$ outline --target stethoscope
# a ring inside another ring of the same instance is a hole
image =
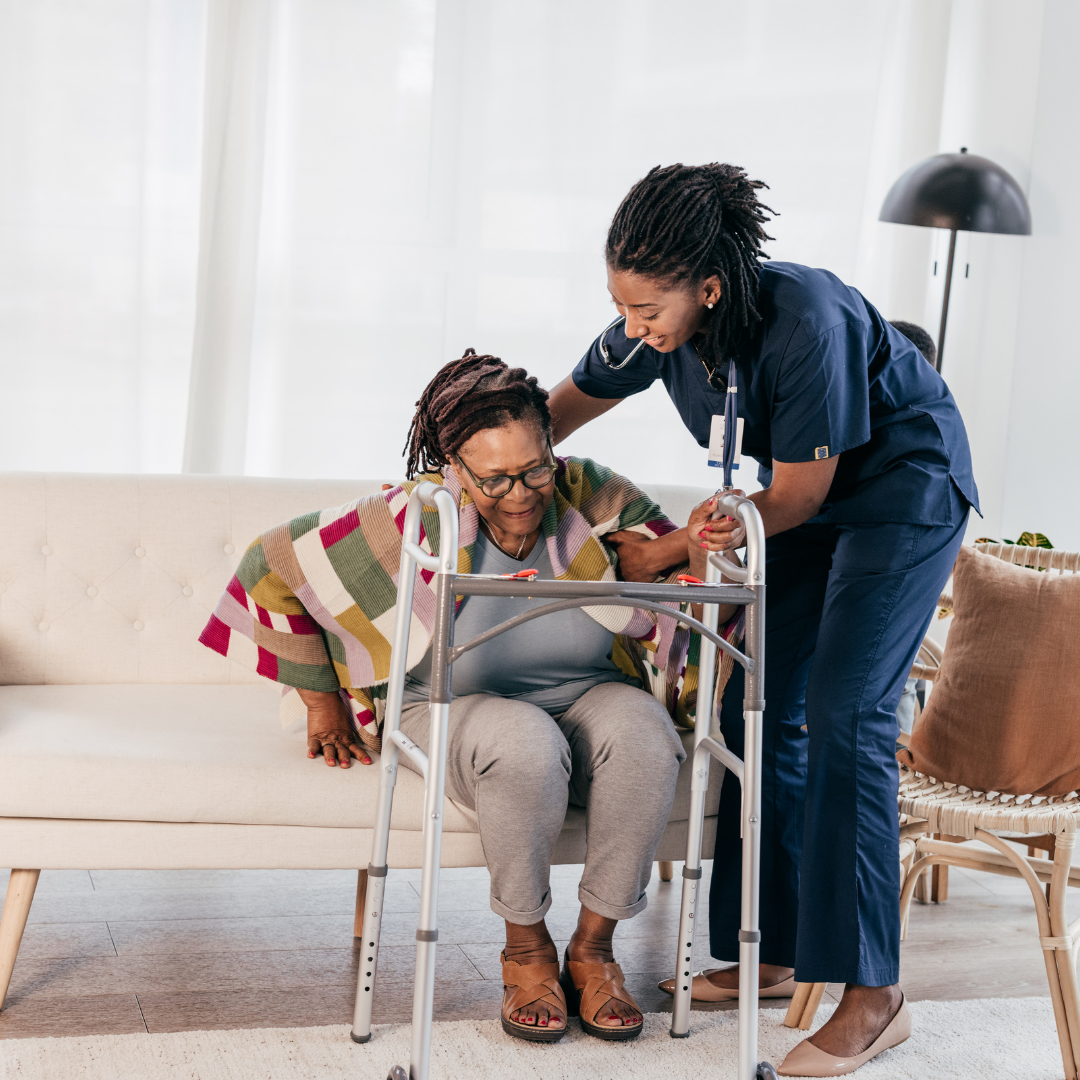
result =
[[[723,471],[723,490],[733,490],[732,476],[736,447],[737,417],[737,369],[733,358],[729,363],[725,397],[724,422]],[[621,362],[613,360],[606,339],[610,331],[626,322],[625,316],[619,316],[606,327],[599,340],[599,348],[603,362],[609,369],[617,371],[625,367],[646,344],[643,338]],[[710,371],[704,360],[698,356],[709,375],[709,383],[714,389],[721,390],[716,384],[714,371]]]

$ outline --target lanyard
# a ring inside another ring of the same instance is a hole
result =
[[[724,422],[723,478],[724,490],[733,489],[732,474],[736,449],[737,424],[738,420],[737,401],[737,371],[733,358],[729,364],[728,378],[725,399]]]

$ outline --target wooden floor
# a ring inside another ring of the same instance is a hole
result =
[[[0,1022],[0,1038],[346,1023],[350,1021],[359,952],[352,937],[355,871],[44,871]],[[1048,995],[1030,896],[1022,881],[952,870],[948,903],[913,907],[909,938],[902,946],[902,985],[911,1000]],[[437,1019],[495,1018],[502,995],[498,958],[504,925],[488,908],[486,870],[443,871],[435,1009]],[[655,988],[669,974],[678,918],[680,877],[670,884],[652,880],[647,911],[618,928],[615,954],[628,976],[628,987],[646,1012],[670,1010],[670,999]],[[390,871],[375,1012],[375,1022],[409,1021],[419,871]],[[553,870],[554,904],[547,923],[562,948],[575,923],[578,866]],[[708,965],[707,943],[699,939],[695,967]],[[1074,897],[1072,917],[1080,913],[1080,897]],[[0,897],[8,875],[0,871]]]

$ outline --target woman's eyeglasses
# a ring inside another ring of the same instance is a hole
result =
[[[458,454],[457,460],[464,468],[477,487],[489,498],[497,499],[509,494],[519,479],[527,489],[536,490],[541,489],[549,484],[558,468],[558,464],[545,464],[536,466],[520,474],[493,476],[481,480],[476,477]],[[554,457],[549,441],[548,450]]]

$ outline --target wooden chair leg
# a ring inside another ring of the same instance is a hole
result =
[[[0,1010],[3,1005],[10,982],[21,941],[40,874],[40,869],[12,869],[2,914],[0,918]]]
[[[948,865],[937,864],[931,868],[931,877],[930,900],[934,903],[943,903],[948,897]]]
[[[926,904],[931,902],[931,880],[932,868],[927,868],[921,872],[918,880],[915,885],[913,897],[919,903]]]
[[[1066,894],[1068,889],[1075,835],[1067,834],[1061,837],[1060,844],[1052,843],[1054,866],[1047,904],[1051,933],[1056,940],[1052,955],[1057,972],[1061,1009],[1064,1014],[1067,1038],[1059,1033],[1066,1076],[1069,1080],[1080,1075],[1080,989],[1072,947],[1069,921],[1066,906]],[[1052,995],[1055,987],[1051,978]]]
[[[816,1014],[826,988],[827,983],[814,983],[798,1026],[802,1030],[809,1030]]]
[[[787,1014],[783,1026],[790,1028],[798,1028],[807,1002],[814,984],[806,983],[796,983],[795,990],[792,996]]]
[[[363,929],[364,911],[368,878],[368,869],[359,869],[358,874],[354,918],[354,937],[362,937]]]
[[[786,1027],[809,1031],[826,988],[826,983],[797,983],[784,1023]]]
[[[930,880],[930,901],[936,903],[942,903],[947,900],[948,894],[949,866],[939,863],[932,868]],[[956,843],[962,843],[967,838],[957,835],[940,833],[933,835],[935,839]]]
[[[670,861],[658,861],[659,873],[659,877],[661,881],[668,882],[672,881],[674,876],[674,862]]]

